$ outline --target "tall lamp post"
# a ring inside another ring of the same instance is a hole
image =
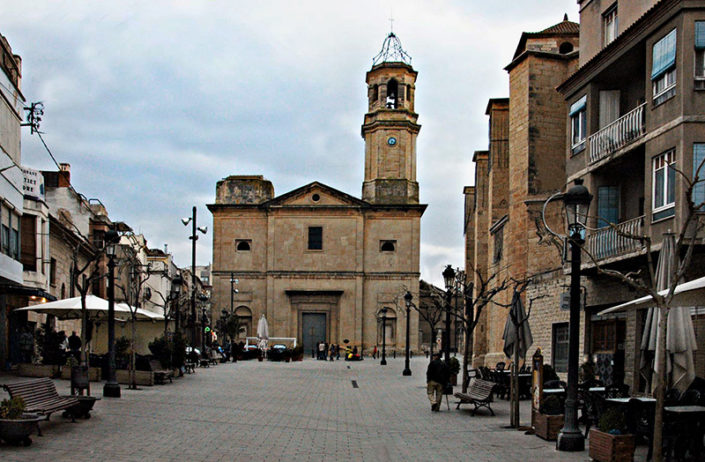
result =
[[[443,276],[446,289],[446,316],[445,321],[444,344],[445,361],[447,366],[450,366],[450,347],[451,315],[451,306],[452,292],[455,282],[455,272],[451,265],[447,265],[442,274]]]
[[[197,227],[197,210],[196,206],[193,206],[192,211],[192,217],[182,218],[182,223],[186,226],[190,223],[192,223],[192,233],[189,238],[192,242],[192,264],[191,301],[191,321],[192,333],[191,344],[192,348],[195,347],[197,337],[196,316],[196,273],[195,269],[196,263],[196,242],[198,239],[198,233],[199,231],[204,234],[207,232],[207,227]]]
[[[180,275],[177,274],[175,278],[172,280],[171,295],[172,309],[174,320],[174,333],[177,333],[179,330],[179,298],[183,282],[183,280]]]
[[[592,196],[584,185],[582,179],[577,179],[574,186],[569,189],[563,196],[567,221],[568,237],[571,247],[570,307],[569,334],[568,381],[567,394],[565,404],[565,423],[558,436],[557,443],[557,449],[563,451],[584,451],[584,438],[577,424],[577,393],[579,350],[580,296],[580,282],[581,248],[584,243],[583,233],[586,226],[589,207]]]
[[[386,356],[386,335],[387,307],[384,307],[380,310],[382,314],[383,333],[382,344],[382,355],[380,365],[387,365]]]
[[[108,230],[105,235],[106,247],[106,253],[108,257],[108,356],[108,374],[106,382],[103,389],[103,396],[117,398],[121,397],[121,390],[116,378],[115,345],[115,282],[114,278],[116,246],[120,238],[118,234],[115,230]]]
[[[403,376],[411,376],[412,372],[410,369],[410,348],[409,344],[410,340],[410,309],[412,304],[412,300],[413,296],[408,290],[404,296],[406,308],[406,332],[405,355],[405,367],[403,371]]]
[[[231,293],[230,294],[230,314],[233,315],[234,311],[234,294],[239,293],[238,289],[234,288],[234,285],[238,284],[239,280],[236,278],[234,278],[234,274],[232,271],[230,274]]]

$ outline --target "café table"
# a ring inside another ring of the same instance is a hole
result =
[[[665,416],[665,421],[673,426],[673,432],[675,436],[674,450],[681,453],[680,456],[683,456],[686,450],[690,450],[691,456],[700,455],[705,451],[703,445],[703,434],[705,430],[703,426],[703,417],[705,414],[705,406],[697,405],[675,405],[664,407]]]
[[[631,400],[637,400],[645,404],[655,404],[657,399],[650,397],[625,397],[623,398],[609,398],[604,401],[617,404],[627,404]]]

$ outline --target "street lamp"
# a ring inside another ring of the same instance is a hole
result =
[[[230,274],[231,293],[230,296],[230,312],[231,316],[233,314],[234,304],[234,294],[239,293],[239,290],[235,288],[234,287],[235,284],[239,284],[239,280],[235,278],[234,279],[234,274],[232,271]]]
[[[455,284],[455,272],[451,265],[447,265],[442,274],[443,276],[446,289],[446,317],[445,322],[444,343],[445,361],[448,367],[450,365],[450,348],[451,312],[451,306],[452,290]]]
[[[196,324],[196,273],[195,269],[196,263],[196,242],[198,239],[198,231],[206,235],[207,227],[197,227],[197,210],[196,206],[193,206],[192,211],[192,217],[182,218],[181,220],[184,226],[186,226],[190,223],[192,223],[192,233],[189,238],[192,242],[192,276],[191,299],[191,308],[192,334],[191,343],[192,349],[195,345],[197,336]]]
[[[114,272],[116,264],[114,260],[116,252],[117,242],[119,242],[120,238],[117,232],[111,229],[105,233],[106,249],[106,254],[108,257],[108,321],[108,374],[106,382],[103,389],[103,396],[118,398],[121,396],[121,390],[116,378],[115,347],[115,287]]]
[[[584,438],[577,424],[577,396],[580,310],[580,281],[581,247],[584,243],[583,235],[586,225],[589,207],[592,196],[584,185],[582,179],[576,179],[575,184],[562,197],[565,206],[568,232],[568,240],[571,246],[570,308],[569,333],[568,382],[567,394],[565,404],[565,423],[558,436],[557,443],[557,449],[563,451],[584,451]]]
[[[410,353],[409,343],[410,341],[410,309],[412,304],[412,300],[413,296],[408,290],[404,296],[406,308],[406,313],[407,317],[406,322],[406,336],[405,359],[405,367],[403,371],[403,376],[411,376],[412,372],[410,369],[409,359]]]
[[[383,327],[382,350],[382,356],[381,360],[380,365],[387,365],[386,356],[386,329],[387,313],[388,307],[384,307],[380,310],[382,314]]]

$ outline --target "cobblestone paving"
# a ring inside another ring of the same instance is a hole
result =
[[[509,421],[509,404],[501,399],[493,407],[498,416],[490,417],[484,410],[472,417],[469,410],[455,410],[452,401],[450,412],[444,404],[442,412],[432,413],[425,394],[425,358],[413,358],[412,364],[413,377],[402,377],[403,359],[393,359],[384,367],[369,359],[361,362],[325,362],[308,359],[302,362],[282,363],[247,361],[197,369],[196,373],[175,380],[173,384],[130,390],[123,388],[121,399],[104,399],[97,402],[91,418],[73,423],[57,414],[42,425],[43,437],[33,436],[34,443],[28,448],[0,445],[0,460],[5,461],[251,461],[396,461],[466,460],[479,461],[588,461],[587,453],[558,453],[553,444],[520,432],[503,428]],[[69,392],[68,380],[56,382],[60,394]],[[528,401],[522,403],[522,420],[529,421]],[[0,375],[0,384],[24,379]],[[103,384],[92,384],[94,395],[100,395]],[[353,388],[352,380],[357,381],[359,388]]]

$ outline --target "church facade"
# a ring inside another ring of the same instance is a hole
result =
[[[256,336],[257,321],[263,314],[268,318],[270,337],[295,337],[308,353],[318,341],[341,344],[346,340],[366,352],[382,345],[382,319],[386,318],[386,341],[389,349],[405,348],[406,311],[403,295],[409,290],[417,303],[419,288],[420,220],[427,205],[420,204],[416,176],[416,138],[420,129],[414,107],[416,73],[396,36],[390,32],[366,77],[368,92],[368,110],[362,126],[362,136],[365,141],[365,165],[361,199],[316,181],[281,195],[275,196],[273,184],[261,176],[232,175],[217,182],[215,203],[207,205],[213,216],[213,267],[212,272],[214,313],[228,311],[239,317],[246,330],[241,335]],[[412,309],[409,321],[411,350],[419,348],[418,317]]]

